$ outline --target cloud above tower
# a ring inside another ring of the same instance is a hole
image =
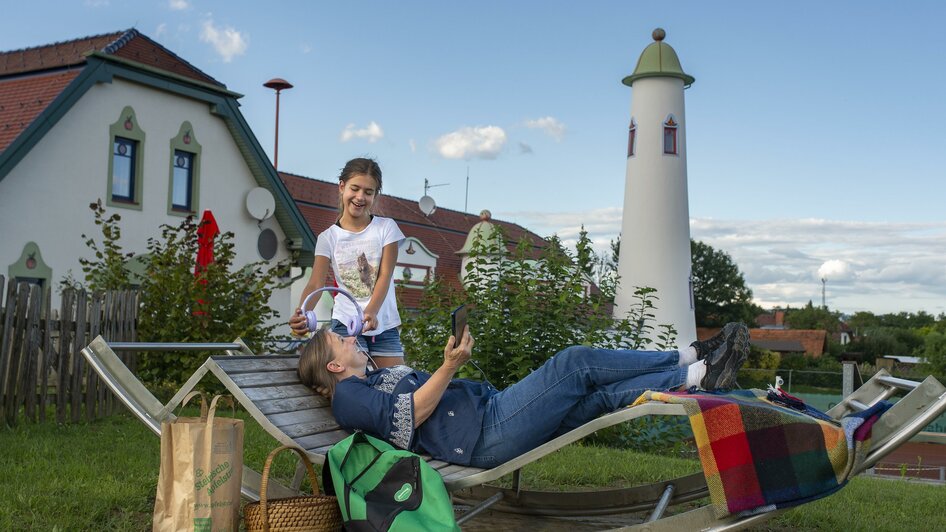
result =
[[[547,116],[536,119],[531,119],[524,122],[525,127],[532,129],[539,129],[554,139],[558,142],[561,142],[564,138],[566,131],[566,127],[562,122],[551,116]]]
[[[507,141],[507,133],[499,126],[487,125],[489,126],[465,127],[443,135],[434,141],[434,148],[437,154],[446,159],[496,159],[503,149]]]
[[[340,134],[340,142],[348,142],[355,139],[361,139],[366,140],[370,143],[374,143],[384,137],[384,132],[380,125],[372,121],[362,128],[357,128],[354,123],[348,124]]]

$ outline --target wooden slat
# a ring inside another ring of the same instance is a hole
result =
[[[328,399],[322,397],[310,392],[309,395],[301,397],[254,400],[254,403],[261,412],[267,416],[277,413],[288,412],[321,407],[325,407],[329,405]]]
[[[463,472],[469,469],[469,467],[461,465],[453,464],[448,464],[439,468],[435,468],[442,477],[448,477],[454,474]]]
[[[45,324],[43,328],[42,366],[40,376],[40,387],[39,418],[40,422],[45,422],[48,403],[49,374],[53,367],[54,357],[52,351],[51,331],[53,327],[51,301],[51,294],[52,290],[46,290],[44,300]]]
[[[25,360],[24,365],[25,372],[22,380],[25,408],[24,407],[25,418],[32,421],[36,421],[36,409],[38,368],[40,364],[40,348],[41,344],[40,315],[42,307],[42,298],[44,291],[40,285],[31,285],[30,299],[27,323],[27,330],[28,340],[26,344]]]
[[[99,383],[98,375],[90,366],[86,365],[85,377],[86,385],[85,393],[86,419],[91,421],[96,418],[97,394]],[[93,293],[90,297],[90,307],[88,316],[89,326],[89,339],[95,339],[98,335],[101,322],[101,301],[99,294]]]
[[[297,444],[306,449],[333,445],[339,441],[349,436],[349,433],[343,430],[336,430],[303,437],[296,439],[295,440]]]
[[[68,395],[69,371],[69,358],[71,350],[71,344],[70,340],[72,325],[74,290],[68,289],[63,292],[61,302],[59,347],[58,352],[57,369],[56,406],[58,423],[65,423],[65,416],[66,399]]]
[[[314,392],[300,383],[296,385],[292,385],[273,387],[267,387],[249,388],[244,391],[249,399],[255,402],[262,400],[271,399],[302,397],[311,396]]]
[[[79,350],[87,344],[86,337],[88,294],[84,289],[77,293],[76,302],[76,317],[73,349],[69,351],[72,362],[71,366],[70,407],[71,421],[77,424],[81,419],[81,400],[83,395],[82,382],[85,369],[84,357],[80,355]]]
[[[263,386],[279,386],[297,384],[301,384],[297,372],[293,371],[263,371],[252,373],[229,374],[234,383],[243,388]]]
[[[15,289],[15,282],[11,279],[7,287],[5,305],[4,318],[0,335],[3,341],[0,344],[0,412],[4,412],[9,378],[9,368],[10,352],[12,348],[12,339],[14,318],[16,314],[15,309],[16,294]]]
[[[16,307],[16,314],[13,327],[12,347],[10,351],[7,374],[7,380],[5,417],[9,426],[14,426],[19,405],[18,388],[21,388],[22,371],[21,366],[21,361],[23,350],[26,317],[27,311],[29,288],[27,283],[20,283],[17,290]]]
[[[317,434],[339,430],[340,428],[334,420],[318,420],[287,425],[279,427],[280,430],[293,439],[300,438],[304,436]]]
[[[295,371],[298,366],[298,356],[293,356],[285,357],[281,356],[229,357],[222,357],[214,356],[213,359],[222,370],[232,377],[238,374],[243,373],[265,371],[286,371],[290,370]]]
[[[334,423],[334,419],[330,408],[326,407],[316,408],[301,410],[269,414],[266,416],[269,421],[278,427],[309,421],[315,422],[330,421]]]
[[[470,467],[463,467],[462,469],[458,470],[446,475],[442,475],[445,482],[467,477],[473,474],[479,473],[483,471],[483,469]]]

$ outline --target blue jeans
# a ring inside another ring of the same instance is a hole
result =
[[[686,383],[687,367],[678,367],[679,355],[678,351],[656,352],[599,349],[580,346],[574,346],[561,351],[524,379],[491,397],[487,403],[480,438],[473,452],[471,466],[491,469],[601,415],[629,405],[646,390],[667,391]]]
[[[373,336],[360,335],[356,336],[356,342],[360,350],[368,353],[373,357],[404,357],[404,350],[400,340],[399,330],[395,327],[391,328]],[[332,319],[330,326],[332,331],[344,337],[349,336],[348,331],[346,326],[336,319]]]

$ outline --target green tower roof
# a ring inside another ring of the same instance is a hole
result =
[[[675,77],[683,80],[686,87],[694,82],[695,78],[684,72],[676,53],[670,45],[663,42],[666,34],[663,29],[657,27],[652,34],[654,41],[643,50],[633,73],[622,80],[623,85],[631,86],[633,82],[639,79],[649,77]]]

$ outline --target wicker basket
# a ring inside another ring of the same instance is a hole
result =
[[[336,496],[320,495],[317,477],[310,461],[300,448],[288,446],[281,446],[270,453],[266,460],[262,475],[261,490],[261,498],[260,502],[248,503],[244,508],[244,523],[247,532],[291,532],[314,531],[332,531],[341,530],[342,519]],[[269,473],[272,461],[277,454],[288,449],[297,453],[305,465],[314,494],[310,496],[301,496],[267,500],[267,489]]]

